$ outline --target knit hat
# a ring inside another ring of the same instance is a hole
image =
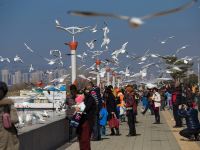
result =
[[[0,81],[0,100],[2,100],[4,98],[8,91],[8,88],[5,82]]]
[[[75,101],[76,103],[80,103],[84,101],[85,96],[82,94],[80,95],[78,95],[75,99]]]

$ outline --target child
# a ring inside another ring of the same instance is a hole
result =
[[[85,97],[82,93],[80,96],[79,94],[76,98],[75,97],[76,105],[72,106],[76,108],[76,111],[75,111],[73,116],[70,122],[70,126],[74,127],[78,127],[78,126],[80,122],[81,118],[86,106],[85,107],[84,101]]]
[[[99,123],[101,127],[100,126],[101,136],[106,136],[106,126],[108,113],[105,107],[106,107],[104,101],[102,104],[102,107],[99,113],[100,118],[100,122]]]

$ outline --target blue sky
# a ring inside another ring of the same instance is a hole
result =
[[[32,64],[37,67],[46,66],[45,61],[30,53],[25,49],[24,42],[25,42],[33,49],[44,56],[49,56],[49,49],[58,49],[65,53],[69,53],[69,49],[63,43],[71,40],[71,36],[66,33],[56,29],[54,19],[58,19],[62,25],[67,26],[79,25],[82,26],[93,26],[97,24],[99,28],[103,28],[103,22],[106,21],[110,29],[109,37],[111,38],[110,51],[120,48],[123,43],[127,41],[129,42],[127,48],[130,53],[141,55],[148,49],[153,53],[155,52],[163,55],[175,53],[176,49],[184,45],[189,44],[190,46],[179,55],[182,56],[187,55],[192,56],[199,55],[200,41],[200,4],[199,2],[191,8],[182,12],[158,18],[147,20],[144,25],[137,29],[131,28],[128,23],[120,20],[100,17],[98,18],[92,18],[72,16],[68,15],[66,11],[73,10],[82,10],[113,13],[130,16],[141,16],[163,10],[179,6],[190,0],[120,0],[57,0],[0,0],[0,56],[12,58],[17,54],[21,56],[27,64]],[[87,31],[77,36],[76,38],[79,42],[77,53],[81,53],[87,49],[85,42],[95,38],[97,42],[95,49],[101,50],[100,45],[102,41],[103,32],[100,31],[94,34]],[[160,45],[160,41],[170,36],[174,36],[176,37],[164,45]],[[70,65],[70,58],[66,57],[65,65]],[[9,65],[4,63],[0,65],[0,69]],[[15,65],[15,67],[20,68],[20,65]]]

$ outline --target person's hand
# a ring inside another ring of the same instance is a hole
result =
[[[182,104],[178,106],[178,109],[182,109]]]
[[[113,112],[111,112],[111,114],[116,114]]]
[[[79,106],[78,108],[77,106],[75,109],[76,112],[79,112],[80,110]]]
[[[186,109],[187,109],[187,105],[183,104],[183,108]]]

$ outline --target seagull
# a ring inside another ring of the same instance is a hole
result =
[[[3,58],[1,55],[0,58],[0,62],[8,61],[6,62],[10,63],[10,59],[8,58]]]
[[[60,50],[50,50],[50,55],[51,55],[55,57],[62,58],[62,55]]]
[[[27,49],[28,50],[33,53],[34,52],[25,42],[24,44]]]
[[[124,54],[126,51],[126,47],[128,43],[129,42],[127,42],[123,44],[121,48],[122,49],[116,50],[111,54],[113,56],[114,54],[117,58],[119,54]]]
[[[83,65],[79,67],[78,70],[79,70],[86,66],[87,65]]]
[[[55,20],[56,26],[60,26],[60,24],[58,20],[57,19]]]
[[[104,37],[103,40],[102,45],[101,43],[101,47],[105,46],[106,50],[108,50],[108,46],[106,46],[110,43],[110,39],[108,37]]]
[[[97,28],[97,25],[94,26],[94,27],[89,30],[93,32],[91,33],[95,33],[99,30],[95,29]]]
[[[78,75],[78,77],[86,80],[91,81],[91,80],[87,78],[82,74]]]
[[[97,50],[98,51],[88,51],[93,54],[91,58],[95,58],[95,57],[100,55],[105,51],[101,51]]]
[[[109,39],[107,35],[110,31],[108,27],[106,26],[103,28],[102,29],[104,32],[103,41],[101,45],[102,48],[104,45],[107,50],[108,48],[108,44],[109,44],[111,40]]]
[[[34,69],[32,65],[32,63],[29,69],[29,73],[30,72],[34,71]]]
[[[166,44],[166,42],[170,39],[176,38],[174,37],[176,36],[171,36],[166,39],[160,42],[162,44]]]
[[[98,40],[95,39],[93,40],[89,41],[91,42],[86,42],[86,44],[91,50],[94,49],[94,43]]]
[[[54,65],[58,59],[52,59],[44,58],[48,63],[50,65]]]
[[[101,13],[86,11],[68,11],[68,14],[72,15],[81,16],[99,16],[108,17],[124,20],[128,21],[128,22],[131,26],[132,27],[137,27],[141,26],[144,22],[144,20],[150,19],[153,18],[167,15],[178,12],[182,11],[188,8],[189,8],[195,4],[198,0],[191,0],[191,1],[178,7],[163,11],[151,14],[146,15],[141,17],[133,17],[118,15],[107,13]]]
[[[158,54],[150,54],[150,57],[155,58],[157,58],[161,56]]]
[[[60,83],[64,82],[64,81],[68,76],[69,78],[69,74],[65,74],[67,75],[63,75],[62,77],[58,78],[58,82]]]
[[[53,72],[48,70],[47,69],[46,74],[52,74]]]
[[[18,62],[23,63],[23,61],[17,54],[14,58],[14,62]]]
[[[176,52],[177,55],[181,50],[188,48],[186,47],[189,47],[189,45],[186,45],[182,46],[182,47],[177,49]]]
[[[86,51],[85,53],[84,51],[83,54],[81,54],[75,55],[82,60],[83,62],[84,60],[87,55]]]

